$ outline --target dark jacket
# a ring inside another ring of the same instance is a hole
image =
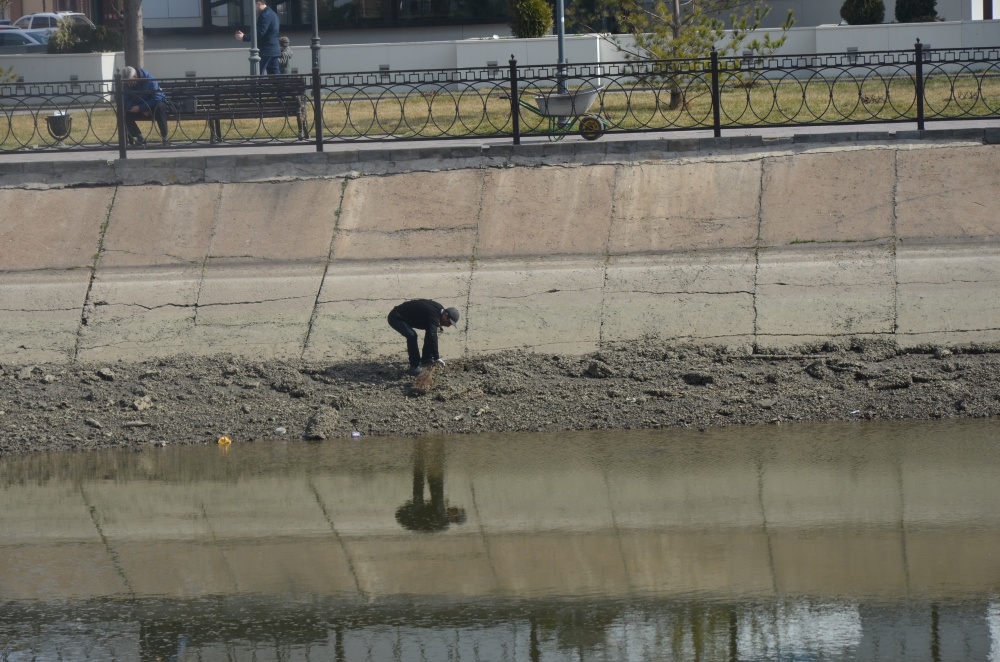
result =
[[[393,309],[389,315],[396,315],[413,328],[426,331],[424,342],[424,361],[432,361],[439,359],[438,346],[438,333],[441,327],[441,317],[444,307],[436,301],[423,299],[417,299],[404,302]]]
[[[260,57],[271,57],[276,58],[280,56],[279,31],[279,20],[277,14],[269,7],[267,7],[257,15],[256,23],[257,31],[257,45]],[[251,42],[251,34],[244,34],[243,42]]]
[[[126,111],[138,104],[141,112],[150,112],[158,105],[166,102],[166,96],[151,73],[143,68],[136,68],[137,77],[128,81],[123,81],[123,90],[124,106]]]

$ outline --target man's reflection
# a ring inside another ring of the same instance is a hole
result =
[[[402,527],[415,531],[432,532],[445,530],[452,524],[463,524],[466,520],[465,508],[446,505],[444,494],[444,441],[439,439],[434,441],[418,440],[414,446],[414,465],[412,491],[412,498],[397,509],[396,520]],[[425,501],[424,490],[425,481],[429,487],[430,501]]]

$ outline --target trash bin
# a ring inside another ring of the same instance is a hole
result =
[[[46,118],[47,128],[51,136],[57,141],[61,141],[65,139],[70,135],[72,127],[72,117],[63,111],[57,111]]]

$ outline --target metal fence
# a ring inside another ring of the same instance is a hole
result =
[[[1000,119],[1000,47],[973,49],[932,49],[918,41],[912,50],[765,57],[749,52],[737,57],[712,56],[698,59],[520,66],[515,62],[476,68],[323,74],[317,71],[297,78],[302,92],[274,99],[265,100],[250,78],[166,79],[160,82],[168,90],[197,87],[203,95],[196,100],[169,98],[168,146],[312,144],[321,152],[325,144],[347,141],[396,141],[501,137],[518,144],[523,137],[540,136],[555,140],[574,135],[593,141],[605,134],[709,130],[719,137],[727,128],[825,126],[914,122],[922,130],[926,121]],[[126,142],[121,80],[43,84],[8,83],[0,86],[0,152],[31,150],[118,150],[123,159],[131,148]],[[155,123],[150,116],[139,122],[146,145],[161,145]]]

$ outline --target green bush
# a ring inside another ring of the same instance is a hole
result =
[[[50,54],[61,54],[107,52],[121,51],[124,47],[124,38],[121,32],[109,29],[104,26],[93,27],[85,24],[69,21],[61,21],[58,31],[52,35],[47,49]]]
[[[902,23],[931,22],[937,20],[936,0],[897,0],[894,13],[897,21]]]
[[[510,25],[513,35],[518,38],[534,38],[543,36],[549,33],[553,25],[553,14],[551,6],[544,0],[509,0],[510,16]]]
[[[850,25],[858,25],[877,24],[882,23],[885,13],[885,9],[883,0],[846,0],[841,8],[840,13],[841,17]]]

